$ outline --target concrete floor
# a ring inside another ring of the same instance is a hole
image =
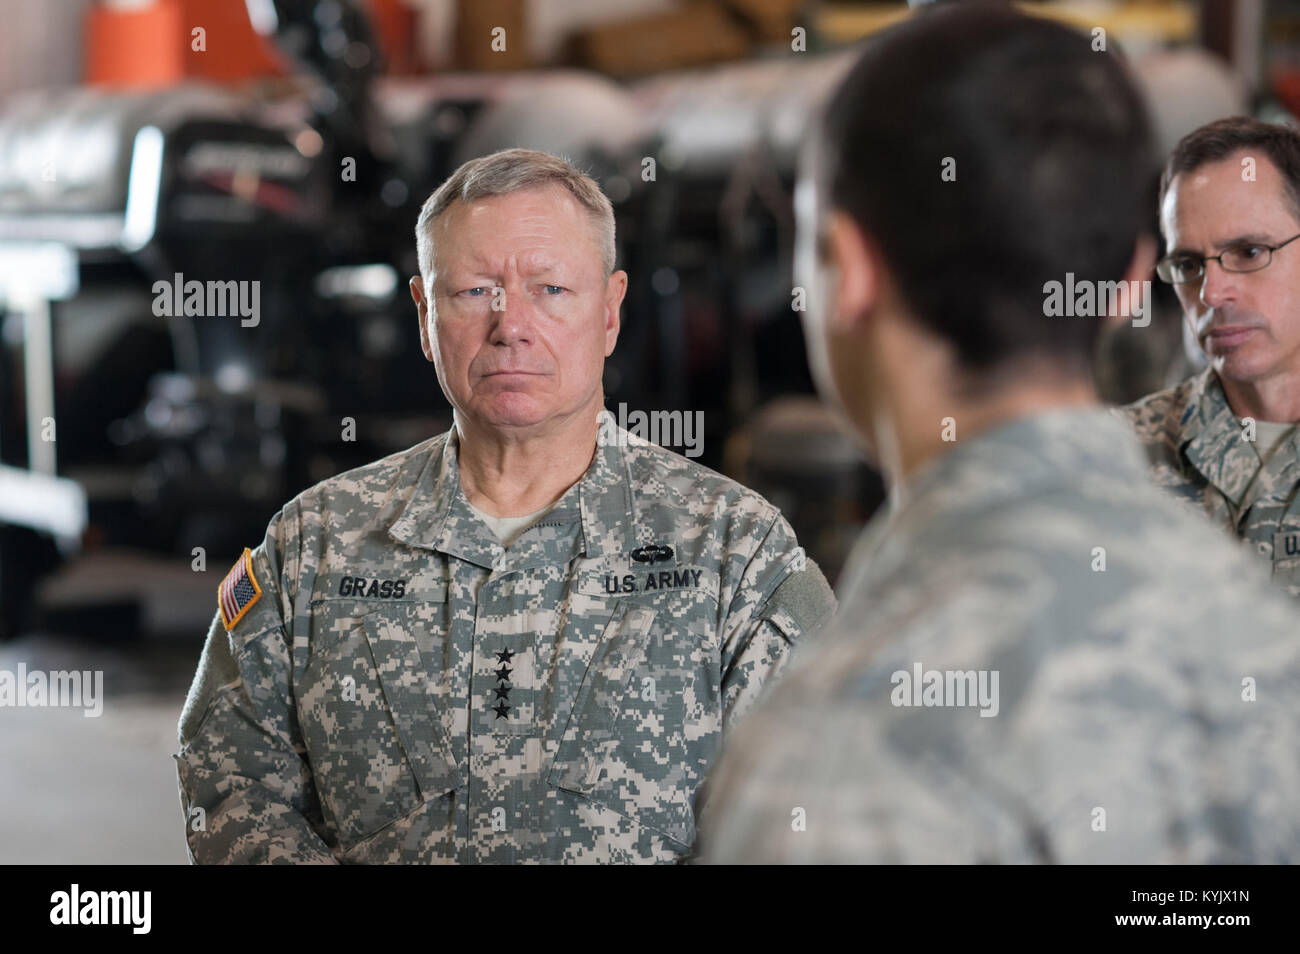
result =
[[[90,640],[51,635],[33,635],[0,645],[0,669],[15,673],[20,662],[30,670],[103,670],[103,711],[98,718],[88,718],[80,708],[0,707],[0,863],[139,864],[184,864],[188,861],[172,751],[177,749],[176,724],[202,645],[205,629],[183,639]]]

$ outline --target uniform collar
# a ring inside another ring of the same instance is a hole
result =
[[[1242,425],[1229,404],[1219,379],[1212,369],[1208,368],[1194,379],[1187,404],[1179,424],[1179,445],[1186,460],[1235,507],[1241,507],[1247,492],[1254,482],[1260,463],[1255,447],[1243,439]]]
[[[612,416],[601,410],[596,450],[591,466],[577,486],[580,498],[585,554],[589,557],[625,554],[638,546],[635,530],[639,509],[629,469],[628,448],[636,440],[624,429],[614,424]]]
[[[1137,477],[1148,480],[1142,451],[1129,429],[1106,408],[1091,406],[1052,409],[1019,416],[962,441],[921,470],[909,483],[905,499],[933,498],[982,508],[1044,489],[1057,489],[1097,479],[1127,480]]]
[[[1295,433],[1272,455],[1267,464],[1261,465],[1256,445],[1244,440],[1242,422],[1231,409],[1219,378],[1210,368],[1195,379],[1179,428],[1179,445],[1186,460],[1231,503],[1235,514],[1239,517],[1260,500],[1268,497],[1287,494],[1300,478],[1300,463],[1297,459]]]
[[[459,478],[459,435],[454,425],[441,439],[431,442],[421,464],[414,490],[389,527],[389,535],[395,540],[416,547],[441,551],[490,569],[568,559],[560,550],[570,551],[558,532],[546,532],[580,519],[582,535],[579,551],[588,558],[626,553],[636,547],[635,526],[636,504],[626,461],[627,432],[617,428],[601,428],[593,460],[584,476],[560,498],[554,509],[505,552],[488,527],[472,512],[461,488]],[[537,527],[544,531],[533,539]]]
[[[1150,483],[1146,461],[1129,425],[1104,408],[1091,406],[1044,411],[1022,416],[996,426],[973,437],[960,439],[954,446],[923,466],[891,500],[891,508],[874,519],[857,542],[844,572],[841,592],[848,594],[889,572],[889,567],[906,557],[914,536],[936,526],[965,526],[968,522],[999,507],[1053,491],[1118,486],[1131,487]]]

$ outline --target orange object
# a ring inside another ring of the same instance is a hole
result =
[[[403,0],[367,0],[367,7],[377,40],[384,54],[386,66],[385,72],[391,75],[409,75],[424,72],[418,45],[419,30],[417,13]]]
[[[86,81],[94,85],[141,88],[167,87],[193,77],[222,82],[235,82],[252,78],[284,74],[268,41],[253,31],[243,0],[157,0],[150,7],[123,10],[97,4],[89,10],[86,34]]]

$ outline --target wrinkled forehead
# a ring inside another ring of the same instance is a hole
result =
[[[578,268],[590,262],[598,269],[600,256],[595,237],[596,220],[567,189],[557,184],[546,184],[481,198],[453,201],[433,223],[432,261],[445,267],[486,267],[509,257],[530,268],[561,267]]]

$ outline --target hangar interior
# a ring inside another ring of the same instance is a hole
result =
[[[0,717],[0,862],[184,862],[173,770],[176,722],[224,573],[285,501],[314,483],[447,430],[452,413],[421,350],[406,280],[418,271],[413,229],[423,200],[464,161],[517,145],[566,156],[594,177],[614,204],[620,266],[630,275],[618,346],[605,368],[606,407],[616,416],[673,408],[701,423],[693,437],[679,416],[659,441],[755,488],[780,508],[833,583],[855,538],[885,497],[881,482],[815,396],[792,294],[793,186],[808,119],[849,62],[856,41],[910,14],[908,4],[814,0],[109,0],[0,0],[0,589],[0,669],[101,671],[108,705],[92,723],[75,711],[15,707]],[[1162,153],[1204,121],[1238,112],[1289,123],[1300,108],[1300,4],[1290,0],[1063,0],[1022,6],[1094,30],[1124,50],[1147,98]],[[1118,325],[1104,341],[1097,382],[1105,399],[1123,403],[1184,378],[1195,365],[1171,292],[1163,287],[1149,333]]]

